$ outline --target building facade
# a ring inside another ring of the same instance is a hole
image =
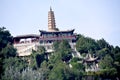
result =
[[[14,46],[17,50],[18,56],[27,56],[31,55],[32,51],[33,50],[37,50],[37,46],[39,46],[39,35],[31,34],[26,34],[28,35],[23,35],[17,36],[13,38],[14,42]]]

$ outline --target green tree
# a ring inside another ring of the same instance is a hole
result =
[[[113,60],[111,56],[109,55],[105,55],[105,57],[100,61],[99,65],[101,69],[109,69],[113,67]]]
[[[59,51],[57,52],[59,52],[62,59],[62,60],[67,62],[68,61],[72,58],[71,52],[71,48],[68,42],[69,41],[64,40],[60,42],[62,43],[59,44]]]
[[[100,50],[98,50],[96,55],[101,58],[105,58],[103,57],[108,54],[110,55],[110,50],[107,48],[103,48]]]
[[[8,44],[7,44],[5,48],[3,48],[0,55],[4,57],[1,58],[5,58],[14,57],[17,55],[16,50],[12,45]]]
[[[95,40],[87,37],[80,37],[76,43],[76,49],[80,52],[82,53],[86,53],[91,50],[93,51],[98,49],[99,48],[98,45]]]
[[[11,57],[4,60],[4,65],[3,66],[5,70],[11,67],[12,68],[16,69],[21,72],[23,70],[27,67],[28,67],[28,61],[26,60],[20,59],[22,58],[15,57]]]
[[[37,52],[41,53],[39,54],[44,54],[45,52],[45,48],[42,46],[38,46]]]
[[[53,47],[55,51],[58,51],[59,50],[59,46],[60,42],[56,41],[53,43]]]
[[[41,69],[36,71],[37,70],[32,70],[32,68],[27,67],[26,69],[21,72],[17,69],[16,68],[10,67],[11,68],[7,68],[2,78],[2,80],[45,80],[44,77],[44,71],[42,70]]]
[[[97,40],[97,44],[98,44],[100,49],[105,48],[109,48],[110,47],[109,43],[104,40],[105,39],[99,39],[101,40]]]
[[[77,72],[75,72],[69,68],[70,67],[62,62],[60,62],[54,67],[55,68],[51,70],[48,77],[49,80],[57,80],[55,79],[60,80],[80,80],[75,78],[78,78],[76,76],[78,75],[74,74]],[[79,74],[79,76],[80,76],[80,75]]]
[[[33,50],[31,55],[30,56],[30,66],[31,68],[36,70],[36,69],[40,68],[41,63],[45,60],[45,48],[41,46],[38,46],[38,47],[37,51],[35,51]]]
[[[3,73],[4,72],[3,67],[4,63],[3,63],[5,59],[6,59],[10,57],[15,57],[16,55],[16,51],[12,45],[13,39],[12,41],[12,37],[9,31],[5,29],[7,28],[4,27],[0,27],[0,79],[1,77],[1,76]]]
[[[113,51],[114,53],[114,65],[117,70],[117,76],[120,80],[119,74],[120,76],[120,48],[117,46],[116,46]]]
[[[5,48],[9,42],[10,44],[14,41],[12,41],[12,37],[8,30],[7,31],[5,27],[0,27],[0,50],[1,52],[2,48]]]

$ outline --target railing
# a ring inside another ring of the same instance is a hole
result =
[[[30,45],[35,44],[39,44],[39,42],[30,42],[28,43],[17,43],[13,45],[15,46],[19,46]]]
[[[75,39],[75,36],[61,36],[53,37],[49,37],[45,36],[47,37],[40,37],[39,40],[56,40],[69,39]]]

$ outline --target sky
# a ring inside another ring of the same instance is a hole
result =
[[[10,33],[14,36],[28,34],[39,34],[39,30],[48,30],[48,11],[50,10],[50,6],[51,6],[53,11],[54,11],[56,22],[56,27],[60,29],[58,30],[68,30],[75,29],[75,33],[85,35],[83,36],[94,38],[92,39],[98,40],[102,38],[103,38],[110,44],[116,46],[120,46],[120,0],[0,0],[0,27],[6,27],[6,29],[10,31]]]

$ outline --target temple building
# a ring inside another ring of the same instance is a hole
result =
[[[36,50],[37,48],[37,46],[41,46],[45,47],[46,51],[47,52],[51,52],[55,51],[53,49],[53,42],[57,41],[66,40],[68,41],[71,46],[72,49],[75,49],[76,39],[76,35],[74,33],[74,29],[70,30],[61,31],[57,28],[56,27],[54,12],[54,10],[53,12],[51,7],[50,6],[50,11],[48,13],[48,29],[47,31],[43,30],[39,30],[40,34],[41,35],[36,35],[32,34],[22,35],[14,37],[14,46],[17,50],[18,54],[18,56],[26,56],[31,54],[32,52],[32,50]]]
[[[57,41],[66,40],[68,41],[71,46],[71,48],[74,48],[75,47],[76,37],[74,34],[74,29],[71,30],[61,31],[57,28],[56,27],[55,18],[54,13],[50,7],[50,11],[48,13],[48,30],[49,31],[39,30],[40,31],[40,35],[39,39],[40,43],[40,46],[44,46],[47,51],[49,52],[53,51],[53,45],[52,47],[53,42]]]
[[[17,50],[18,56],[29,56],[32,52],[32,50],[37,50],[37,46],[39,46],[39,35],[31,34],[25,34],[27,35],[23,35],[17,36],[13,38],[14,42],[14,46]]]
[[[89,53],[85,55],[87,56],[83,58],[83,63],[85,66],[85,71],[88,72],[90,71],[93,72],[99,71],[98,62],[98,57],[95,57],[93,56]]]

